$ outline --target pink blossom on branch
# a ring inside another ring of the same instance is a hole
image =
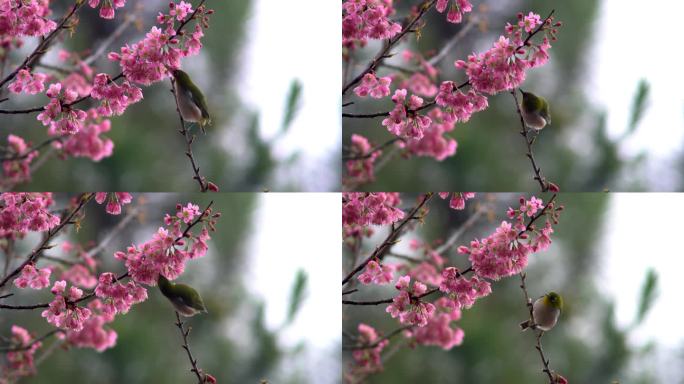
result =
[[[29,94],[35,94],[44,92],[45,87],[44,83],[48,76],[42,73],[35,73],[31,74],[27,69],[21,69],[17,74],[14,81],[8,87],[11,92],[18,94],[23,92]]]
[[[2,167],[3,175],[6,181],[14,185],[19,183],[26,182],[31,180],[31,174],[30,165],[34,158],[38,156],[38,151],[32,151],[28,154],[29,147],[26,143],[23,138],[9,133],[7,140],[8,140],[8,155],[26,156],[25,158],[16,160],[7,160],[2,162]]]
[[[123,204],[124,206],[132,202],[132,195],[127,192],[116,192],[112,193],[102,192],[97,192],[95,195],[95,199],[98,204],[102,204],[107,200],[106,208],[106,212],[113,215],[118,215],[121,213]],[[106,198],[109,196],[109,199]]]
[[[379,284],[377,285],[389,284],[393,279],[393,269],[391,266],[382,264],[374,260],[370,260],[366,265],[363,272],[358,276],[358,280],[363,284]]]
[[[100,275],[98,284],[95,290],[96,296],[101,299],[101,307],[99,308],[102,313],[109,316],[113,316],[119,313],[126,314],[132,305],[138,303],[145,301],[147,298],[147,290],[133,281],[130,281],[125,284],[117,281],[113,273],[109,272],[105,272]]]
[[[6,357],[8,365],[4,373],[4,378],[9,379],[17,379],[23,376],[30,376],[35,374],[34,357],[35,352],[42,346],[42,342],[33,342],[33,338],[27,330],[17,325],[11,327],[12,336],[11,341],[13,346],[17,349],[22,348],[21,350],[11,351],[7,352]]]
[[[400,220],[404,217],[404,212],[396,206],[402,203],[399,197],[399,193],[362,193],[355,192],[351,193],[343,193],[343,206],[342,219],[345,236],[358,236],[369,233],[365,230],[371,225],[385,225],[393,223]]]
[[[103,0],[100,9],[99,14],[101,18],[106,19],[113,19],[115,15],[115,9],[124,7],[126,0]],[[100,4],[100,0],[88,0],[88,3],[91,8],[96,8]]]
[[[437,0],[436,6],[437,12],[443,13],[446,9],[449,3],[449,10],[447,14],[447,21],[454,23],[460,23],[462,20],[464,14],[472,11],[472,7],[471,3],[467,0]]]
[[[465,202],[470,199],[474,198],[476,194],[475,192],[453,192],[449,204],[450,208],[457,210],[463,210],[465,207]],[[445,199],[451,194],[448,192],[439,192],[440,198]]]
[[[57,133],[70,134],[77,133],[82,127],[87,116],[86,112],[82,110],[73,108],[69,105],[78,98],[78,94],[74,90],[66,89],[62,92],[62,83],[52,83],[45,95],[51,98],[49,104],[44,107],[44,111],[39,114],[36,118],[45,126],[49,127],[49,133],[53,135]]]
[[[401,32],[402,28],[400,24],[392,21],[390,17],[395,11],[393,5],[393,0],[347,0],[342,4],[343,10],[342,32],[343,38],[343,46],[353,50],[356,45],[364,47],[369,39],[389,39]]]
[[[54,300],[50,303],[48,308],[41,313],[41,316],[46,318],[48,322],[56,327],[76,331],[80,331],[83,327],[84,322],[91,316],[91,310],[79,306],[73,302],[83,297],[83,293],[81,289],[72,286],[67,291],[66,286],[66,280],[56,281],[51,291],[55,296]]]
[[[367,138],[361,135],[353,134],[351,140],[352,153],[358,158],[349,160],[346,163],[348,178],[345,182],[358,183],[363,183],[375,181],[374,170],[374,162],[382,154],[382,150],[377,150],[372,153],[370,152],[373,148]]]
[[[389,95],[390,93],[390,86],[392,79],[391,77],[386,77],[378,78],[372,73],[368,73],[362,78],[360,85],[355,88],[354,91],[358,97],[365,97],[369,96],[373,98],[380,99]]]
[[[465,332],[454,323],[461,319],[461,308],[450,305],[449,301],[446,297],[442,297],[435,302],[436,310],[434,315],[432,316],[424,327],[418,327],[407,330],[405,337],[413,338],[415,343],[423,345],[434,346],[438,346],[445,350],[449,350],[454,347],[462,344]]]
[[[428,321],[433,315],[436,307],[431,303],[422,301],[417,297],[427,292],[427,286],[419,281],[410,284],[410,276],[402,276],[394,287],[401,292],[393,298],[393,302],[386,308],[386,312],[390,313],[392,318],[398,318],[402,324],[411,325],[416,325],[420,327],[427,325]]]
[[[51,193],[24,193],[6,192],[0,194],[0,238],[8,238],[13,239],[18,237],[22,237],[29,232],[45,232],[55,227],[60,224],[60,218],[49,211],[49,207],[55,203]]]
[[[26,0],[18,1],[2,0],[0,3],[0,36],[18,37],[25,36],[44,36],[50,33],[57,27],[56,23],[48,18],[51,13],[49,6],[50,0]]]
[[[394,109],[390,112],[389,117],[382,121],[382,125],[387,127],[388,131],[401,138],[412,139],[418,140],[422,138],[425,130],[432,122],[428,116],[419,114],[416,110],[423,106],[423,99],[417,96],[413,95],[407,98],[407,89],[397,89],[393,95],[392,100],[395,104]]]
[[[91,317],[84,322],[83,327],[80,331],[68,331],[65,338],[67,343],[78,348],[91,348],[99,352],[102,352],[107,349],[112,347],[116,344],[117,334],[114,330],[104,327],[106,323],[111,323],[114,319],[114,314],[108,314],[103,312],[103,305],[99,299],[95,299],[88,304],[88,307],[92,313]]]
[[[368,346],[375,345],[374,347],[357,349],[353,351],[352,356],[355,361],[358,373],[370,373],[379,372],[383,370],[381,355],[384,348],[389,344],[389,340],[379,340],[380,338],[374,328],[361,322],[358,326],[359,338],[359,342],[361,345]]]
[[[27,264],[22,270],[20,276],[14,280],[14,284],[19,288],[24,288],[29,287],[33,289],[42,289],[48,286],[50,282],[49,279],[52,271],[48,268],[38,269],[32,264]]]

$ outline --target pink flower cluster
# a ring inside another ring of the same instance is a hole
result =
[[[14,280],[14,284],[19,288],[24,288],[29,287],[33,289],[42,289],[48,286],[50,282],[49,279],[52,271],[48,268],[38,269],[32,264],[28,264],[23,268],[22,268],[20,276]]]
[[[102,116],[120,115],[124,113],[128,106],[142,100],[143,96],[142,91],[139,87],[132,85],[127,81],[123,81],[121,85],[112,82],[109,76],[103,72],[95,76],[92,90],[90,95],[95,99],[102,100],[101,104],[97,107],[97,113]]]
[[[438,12],[442,13],[446,10],[448,3],[452,2],[447,15],[447,21],[453,23],[460,23],[462,20],[464,14],[472,11],[472,7],[471,3],[467,0],[453,0],[453,2],[450,0],[437,0],[436,7]]]
[[[370,193],[352,192],[350,193],[343,193],[343,206],[342,219],[345,236],[356,236],[360,235],[364,228],[373,225],[385,225],[390,224],[402,219],[405,213],[397,207],[401,202],[399,197],[399,193]]]
[[[401,138],[414,139],[418,140],[423,137],[425,129],[430,126],[431,120],[428,116],[419,114],[416,110],[423,106],[423,99],[412,94],[407,100],[407,89],[397,89],[392,97],[395,106],[388,117],[382,121],[382,125],[387,127],[388,131]]]
[[[115,15],[115,9],[124,7],[126,0],[103,0],[102,5],[99,12],[100,17],[104,19],[113,19]],[[97,8],[101,0],[89,0],[88,4],[92,8]]]
[[[516,88],[525,80],[526,70],[545,64],[548,59],[548,51],[551,47],[550,38],[555,40],[556,27],[562,25],[558,22],[552,26],[552,19],[546,22],[542,29],[544,36],[541,43],[536,43],[531,40],[525,46],[522,31],[531,32],[542,23],[539,15],[531,13],[526,17],[518,13],[519,24],[515,25],[507,24],[506,29],[506,36],[501,36],[491,49],[483,53],[469,55],[467,61],[460,60],[455,62],[456,67],[465,70],[470,84],[476,92],[494,94],[499,92]]]
[[[435,158],[438,161],[442,161],[455,154],[458,146],[457,141],[451,137],[445,135],[455,129],[455,121],[446,118],[447,114],[443,112],[441,108],[434,108],[428,112],[428,117],[431,121],[431,124],[423,130],[423,137],[420,139],[409,139],[399,144],[399,146],[405,148],[410,154],[418,156],[427,156]]]
[[[42,93],[44,91],[45,87],[44,83],[48,76],[42,73],[36,73],[32,74],[26,69],[21,69],[17,74],[13,83],[10,84],[8,88],[12,92],[18,94],[24,92],[30,94]]]
[[[529,254],[547,249],[551,242],[550,235],[554,232],[550,221],[547,217],[546,226],[539,231],[532,229],[532,237],[526,233],[525,215],[532,211],[536,213],[538,209],[543,209],[541,200],[534,198],[528,200],[521,198],[521,208],[516,210],[509,208],[508,215],[514,222],[503,221],[493,234],[481,240],[476,239],[471,242],[470,247],[462,246],[458,249],[459,253],[469,254],[469,259],[476,274],[482,277],[495,280],[521,272],[527,266]],[[545,213],[552,216],[555,220],[556,211],[549,207]]]
[[[386,312],[390,313],[393,318],[399,318],[400,323],[408,325],[416,325],[420,327],[427,325],[428,321],[433,315],[435,311],[435,306],[431,303],[421,301],[419,296],[427,292],[427,286],[419,281],[410,284],[410,276],[402,276],[394,287],[401,292],[395,296],[392,303],[386,308]]]
[[[8,155],[27,156],[17,160],[7,160],[2,162],[3,175],[6,181],[12,184],[16,184],[29,181],[31,180],[31,174],[30,165],[33,159],[38,156],[38,151],[27,152],[29,148],[23,138],[9,133],[7,140],[8,140]]]
[[[45,36],[54,30],[58,26],[55,22],[47,18],[51,12],[49,8],[50,0],[24,0],[20,1],[14,0],[0,0],[0,36],[11,36],[15,37],[26,36]]]
[[[114,330],[104,328],[104,325],[113,321],[115,316],[114,314],[108,314],[103,311],[103,305],[99,299],[95,299],[88,304],[88,307],[91,312],[91,316],[83,324],[83,328],[79,331],[75,331],[71,330],[66,332],[66,341],[71,345],[81,348],[91,348],[101,352],[116,345],[117,334]]]
[[[474,275],[470,280],[460,274],[457,268],[449,267],[442,271],[442,281],[439,287],[440,291],[446,293],[445,297],[448,301],[447,305],[454,308],[471,308],[477,299],[487,296],[492,292],[490,283]]]
[[[109,55],[110,60],[118,61],[127,80],[137,84],[149,85],[162,80],[169,75],[171,70],[180,68],[180,62],[181,58],[197,54],[202,45],[200,40],[204,35],[202,29],[208,27],[207,16],[213,12],[202,8],[197,11],[202,22],[197,24],[192,34],[177,35],[174,27],[176,22],[183,22],[183,17],[191,13],[192,9],[189,3],[182,1],[178,4],[169,3],[170,13],[166,14],[160,13],[157,19],[158,24],[165,26],[163,30],[156,26],[149,31],[144,39],[132,45],[122,47],[120,53],[112,52]]]
[[[55,296],[54,300],[50,303],[48,308],[41,313],[41,316],[46,318],[48,322],[56,327],[75,331],[79,331],[83,329],[84,323],[91,316],[91,312],[88,308],[84,308],[77,305],[74,302],[83,296],[82,290],[73,286],[66,290],[66,281],[63,280],[55,282],[51,291]]]
[[[108,195],[109,197],[106,207],[106,212],[112,215],[117,215],[121,214],[122,206],[128,204],[132,202],[132,195],[127,192],[116,192],[112,193],[102,192],[97,192],[95,195],[95,199],[98,204],[103,204],[107,198]]]
[[[54,135],[58,132],[66,134],[73,134],[79,131],[82,127],[87,116],[86,112],[82,110],[72,108],[69,104],[73,103],[78,98],[78,94],[74,90],[66,89],[62,92],[62,83],[52,83],[45,95],[51,98],[50,102],[44,107],[44,111],[39,114],[37,118],[45,126],[49,127],[49,133]]]
[[[50,213],[49,209],[54,203],[51,193],[23,193],[5,192],[0,195],[0,238],[14,238],[23,236],[28,232],[42,232],[47,231],[60,224],[60,218]]]
[[[460,308],[452,305],[446,297],[442,297],[435,302],[436,311],[424,327],[418,327],[407,330],[406,337],[412,337],[416,343],[423,345],[439,346],[444,350],[449,350],[463,343],[464,331],[453,323],[461,319],[461,312]]]
[[[28,347],[25,349],[7,352],[6,356],[8,365],[4,375],[4,379],[17,379],[23,376],[29,376],[35,374],[34,357],[35,352],[42,346],[42,342],[37,342],[33,343],[33,338],[26,329],[16,325],[11,326],[12,337],[11,341],[14,348]]]
[[[443,108],[445,112],[444,116],[447,121],[462,122],[467,122],[473,113],[481,111],[488,107],[488,101],[486,97],[472,90],[465,94],[461,92],[453,82],[449,81],[445,81],[440,85],[439,92],[435,100],[437,104]]]
[[[451,209],[459,210],[463,210],[465,207],[465,203],[466,201],[475,197],[476,193],[472,192],[453,192],[449,204]],[[448,192],[439,192],[440,198],[445,199],[451,194]]]
[[[99,282],[95,290],[96,296],[102,300],[101,306],[99,308],[104,315],[113,316],[119,313],[123,314],[127,313],[132,305],[138,303],[145,301],[147,298],[147,290],[140,285],[133,281],[128,281],[125,285],[118,281],[113,273],[108,272],[100,274]]]
[[[353,351],[352,356],[358,368],[358,370],[364,373],[372,373],[382,371],[383,369],[381,354],[383,350],[390,342],[386,339],[381,341],[374,328],[361,322],[358,326],[359,342],[363,345],[373,345],[377,343],[373,348],[369,348],[357,349]]]
[[[388,18],[394,13],[393,0],[346,0],[343,4],[343,19],[342,24],[343,46],[353,50],[356,44],[364,47],[368,39],[389,39],[401,32],[402,28],[400,24],[392,21]]]
[[[363,272],[358,276],[358,280],[363,284],[378,284],[380,285],[385,284],[389,284],[393,279],[393,270],[395,269],[388,265],[381,265],[378,261],[372,260],[366,264]]]
[[[372,146],[366,137],[356,134],[352,134],[351,141],[352,153],[357,157],[362,157],[357,159],[349,160],[346,163],[348,178],[350,178],[344,182],[351,183],[363,183],[375,181],[374,168],[374,162],[382,153],[381,149],[373,152],[374,153],[370,153]]]
[[[179,204],[176,209],[178,215],[172,216],[167,214],[164,219],[166,227],[160,227],[150,240],[142,244],[129,246],[126,252],[115,252],[115,258],[124,261],[129,273],[135,282],[150,285],[156,285],[157,279],[160,273],[172,281],[184,272],[186,260],[197,258],[205,255],[207,250],[207,242],[210,238],[207,227],[213,228],[213,219],[203,218],[201,233],[196,236],[189,234],[187,238],[183,238],[182,222],[194,220],[200,214],[198,209],[193,209],[183,212],[185,208]]]
[[[389,95],[390,93],[390,86],[392,79],[391,77],[385,77],[379,78],[373,73],[367,73],[363,78],[359,86],[353,89],[357,96],[361,97],[365,97],[369,96],[373,98],[380,99]]]
[[[111,130],[111,121],[108,119],[99,119],[98,114],[95,109],[90,109],[86,112],[88,116],[83,125],[77,133],[67,136],[62,142],[56,141],[53,146],[62,150],[65,155],[76,157],[86,157],[91,159],[96,162],[112,155],[114,146],[112,140],[101,135]]]

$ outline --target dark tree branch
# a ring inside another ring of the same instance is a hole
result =
[[[46,339],[58,333],[64,333],[65,331],[61,329],[56,329],[47,333],[39,338],[33,340],[28,344],[24,346],[14,347],[6,347],[0,348],[0,352],[13,352],[29,350],[33,345]]]
[[[343,156],[343,161],[363,160],[372,157],[376,152],[380,151],[389,146],[399,141],[405,141],[405,139],[399,137],[395,137],[382,144],[375,146],[371,150],[364,154],[354,155]]]
[[[371,349],[377,347],[381,343],[386,340],[388,340],[400,334],[404,331],[416,327],[413,325],[408,325],[399,328],[378,339],[370,344],[365,344],[349,345],[341,347],[344,350],[354,350]]]
[[[184,330],[184,323],[181,321],[179,313],[175,311],[177,321],[175,324],[179,329],[183,339],[183,343],[182,347],[186,352],[192,366],[191,371],[196,375],[199,384],[202,384],[204,381],[203,376],[201,369],[197,365],[197,359],[194,358],[190,350],[187,339],[191,329],[191,326]]]
[[[523,118],[518,99],[516,93],[516,88],[511,93],[515,101],[516,109],[520,119],[522,129],[521,129],[520,133],[524,138],[526,143],[527,149],[526,157],[528,157],[531,163],[535,175],[534,178],[539,184],[541,192],[545,192],[549,191],[550,187],[543,174],[541,168],[537,164],[532,149],[532,147],[537,137],[530,139],[528,134],[528,130]]]
[[[544,367],[543,370],[547,375],[549,379],[549,384],[554,384],[554,378],[549,366],[549,359],[545,357],[542,347],[541,343],[541,339],[544,333],[545,332],[535,327],[533,329],[536,334],[536,343],[535,347],[539,353],[541,359]],[[534,319],[533,314],[533,304],[531,299],[528,294],[525,282],[526,274],[522,272],[520,275],[521,279],[521,283],[520,287],[522,290],[525,297],[526,306],[528,307],[531,322]]]

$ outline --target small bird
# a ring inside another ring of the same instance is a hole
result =
[[[205,98],[201,91],[192,81],[187,73],[178,69],[171,71],[174,78],[174,91],[181,116],[186,121],[199,123],[202,131],[206,133],[204,127],[212,122],[211,121]]]
[[[544,98],[531,93],[526,92],[521,89],[519,89],[523,96],[523,99],[521,104],[521,108],[523,119],[526,125],[527,126],[538,131],[551,124],[551,119],[548,102]]]
[[[200,295],[195,289],[186,284],[172,283],[160,273],[157,282],[163,295],[167,297],[178,312],[184,316],[189,317],[193,316],[201,312],[207,313],[207,311]]]
[[[520,323],[520,326],[523,331],[529,328],[538,329],[545,331],[552,329],[556,324],[563,307],[563,300],[561,296],[554,292],[549,292],[535,301],[533,305],[533,318]]]

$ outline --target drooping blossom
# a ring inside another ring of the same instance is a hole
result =
[[[422,327],[426,325],[434,313],[436,307],[431,303],[420,300],[419,296],[427,292],[427,286],[421,282],[417,281],[412,284],[410,282],[410,276],[402,276],[394,287],[400,291],[398,295],[394,297],[393,302],[386,308],[386,312],[390,313],[392,318],[398,318],[401,323],[407,325],[415,325]]]
[[[8,160],[2,161],[2,170],[5,181],[11,183],[12,185],[20,183],[31,181],[31,162],[39,155],[38,151],[34,150],[29,152],[29,147],[22,137],[11,134],[9,134],[7,138],[8,143],[7,150],[7,155],[14,155],[18,157],[16,160]]]
[[[98,280],[99,282],[95,290],[96,296],[101,299],[101,307],[99,308],[103,314],[113,316],[119,313],[126,314],[132,305],[147,300],[147,291],[145,288],[133,281],[129,281],[124,284],[118,281],[113,273],[106,272],[101,274]]]
[[[44,36],[50,33],[57,27],[57,23],[49,19],[51,12],[49,6],[50,0],[27,0],[17,1],[3,0],[0,4],[0,36],[16,37],[29,36]]]
[[[97,192],[95,195],[95,199],[98,204],[103,204],[107,199],[106,209],[105,207],[106,212],[113,215],[117,215],[121,214],[122,206],[128,204],[132,202],[132,195],[127,192],[116,192],[112,193],[102,192]],[[106,198],[109,196],[109,199]]]
[[[381,340],[374,328],[361,322],[358,326],[359,339],[358,341],[360,345],[366,346],[375,345],[373,348],[364,348],[356,349],[352,352],[352,356],[355,362],[355,369],[360,373],[373,373],[382,371],[383,369],[381,354],[384,348],[389,344],[389,340]]]
[[[382,121],[382,125],[387,127],[389,132],[401,138],[416,139],[421,139],[424,134],[424,130],[431,124],[431,120],[428,116],[419,114],[418,109],[423,106],[423,99],[417,96],[413,95],[407,98],[407,89],[397,89],[392,97],[392,101],[396,104],[394,108],[390,113],[389,116]]]
[[[467,122],[473,113],[481,111],[488,107],[488,102],[486,97],[472,90],[466,93],[461,92],[453,82],[449,81],[445,81],[440,85],[439,92],[435,100],[437,104],[442,107],[445,113],[444,118],[449,121],[460,122]]]
[[[429,346],[438,346],[445,350],[449,350],[454,347],[462,344],[465,332],[454,323],[461,319],[461,312],[460,308],[453,306],[445,296],[435,301],[436,313],[432,316],[424,327],[418,327],[407,330],[406,336],[410,338],[412,337],[417,344]]]
[[[65,134],[73,134],[78,132],[82,127],[87,116],[86,112],[82,110],[74,108],[70,104],[76,101],[78,95],[75,91],[68,89],[62,90],[62,83],[54,83],[49,86],[46,95],[51,98],[50,102],[45,106],[43,111],[36,118],[45,126],[49,127],[49,133],[52,134],[60,133]]]
[[[103,73],[95,75],[91,96],[95,99],[102,100],[97,109],[98,115],[105,116],[120,115],[124,113],[128,106],[142,100],[143,96],[142,91],[139,87],[132,85],[127,81],[123,81],[121,85],[117,84],[110,79],[109,75]]]
[[[393,279],[393,268],[388,265],[381,264],[374,260],[370,260],[366,265],[363,272],[358,276],[358,280],[363,284],[379,284],[377,285],[389,284]]]
[[[24,288],[29,287],[33,289],[42,289],[48,286],[50,282],[49,278],[52,272],[50,268],[37,269],[33,264],[28,264],[22,268],[20,276],[14,280],[14,284],[19,288]]]
[[[115,9],[124,7],[126,0],[103,0],[99,12],[99,16],[104,19],[113,19],[115,16]],[[100,4],[100,0],[88,0],[88,3],[91,8],[96,8]]]
[[[12,336],[10,340],[14,350],[6,352],[7,365],[4,374],[4,378],[9,379],[18,379],[24,376],[30,376],[35,374],[34,357],[35,352],[43,345],[40,341],[34,342],[34,339],[27,330],[17,325],[11,327]]]
[[[476,300],[491,294],[491,286],[489,282],[475,275],[469,279],[461,275],[458,269],[454,267],[448,267],[442,271],[443,280],[438,289],[446,294],[444,298],[448,299],[449,303],[452,307],[463,309],[472,307]]]
[[[361,184],[374,181],[375,180],[374,169],[374,164],[377,158],[382,155],[382,150],[376,150],[371,153],[373,148],[366,137],[356,134],[352,134],[351,139],[351,153],[357,158],[348,160],[346,162],[347,173],[348,177],[345,181],[346,183]]]
[[[369,39],[389,39],[401,32],[402,28],[400,24],[391,20],[390,17],[395,11],[393,5],[393,0],[347,0],[343,3],[342,38],[343,46],[352,49],[356,46],[365,46]]]
[[[450,208],[457,210],[463,210],[465,207],[465,202],[470,199],[474,198],[476,194],[473,192],[455,192],[451,193],[447,192],[440,192],[439,195],[442,199],[445,199],[451,195],[451,198],[449,204]]]
[[[49,207],[55,203],[51,193],[28,193],[6,192],[0,194],[0,238],[11,238],[22,237],[28,232],[44,232],[49,230],[60,224],[60,218],[49,211]]]
[[[21,93],[34,94],[42,93],[44,91],[45,87],[44,83],[48,76],[42,73],[35,73],[31,74],[27,69],[21,69],[17,74],[14,81],[8,87],[10,91],[17,94]]]
[[[365,227],[372,225],[387,225],[402,219],[405,213],[397,207],[401,202],[398,193],[362,193],[352,192],[350,193],[343,193],[343,213],[342,218],[345,236],[352,236],[361,235]]]
[[[89,319],[84,322],[83,327],[80,331],[68,331],[66,334],[66,342],[71,345],[80,348],[91,348],[99,352],[102,352],[107,349],[112,347],[116,344],[117,334],[113,329],[105,328],[106,324],[110,323],[114,320],[115,315],[111,313],[105,313],[103,310],[103,304],[98,298],[87,304],[92,314]]]
[[[111,130],[111,121],[108,119],[100,119],[94,108],[87,111],[88,117],[82,127],[77,133],[67,136],[62,142],[58,141],[53,144],[54,147],[62,150],[65,155],[76,157],[86,157],[96,162],[112,155],[114,147],[113,141],[109,138],[101,135]]]
[[[56,327],[68,330],[79,331],[83,328],[83,324],[91,315],[91,311],[87,308],[82,307],[74,302],[83,296],[82,290],[73,286],[66,290],[66,280],[56,281],[51,290],[55,297],[47,309],[42,312],[41,316],[46,318],[48,322]]]
[[[463,20],[463,15],[472,11],[472,5],[469,0],[437,0],[436,4],[436,8],[438,12],[443,13],[446,9],[448,4],[450,4],[448,13],[447,14],[447,21],[453,23],[459,23]]]
[[[356,95],[360,97],[365,97],[369,96],[373,98],[380,99],[389,95],[390,93],[390,86],[392,79],[391,77],[385,77],[379,78],[373,73],[367,73],[362,79],[360,85],[354,88]]]

